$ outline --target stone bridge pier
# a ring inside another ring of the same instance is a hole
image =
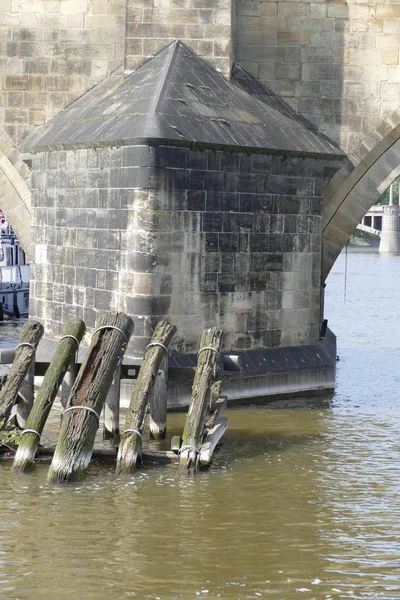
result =
[[[322,288],[334,261],[367,210],[400,174],[400,8],[396,3],[360,1],[174,0],[5,0],[0,3],[0,57],[3,65],[0,93],[0,149],[6,158],[1,164],[5,212],[27,247],[32,241],[36,261],[31,290],[31,315],[43,321],[48,338],[59,336],[63,320],[79,315],[92,327],[100,311],[127,310],[138,320],[130,351],[139,361],[157,318],[177,319],[179,332],[174,351],[186,355],[193,353],[202,327],[219,323],[226,331],[226,350],[238,352],[272,352],[245,363],[256,372],[263,363],[305,365],[309,372],[303,389],[309,389],[321,354]],[[332,347],[318,368],[326,369],[326,387],[332,386]],[[282,363],[273,352],[284,351]],[[302,385],[298,376],[293,390]]]
[[[357,228],[377,236],[380,238],[379,247],[379,251],[383,253],[396,253],[400,252],[400,219],[399,196],[399,184],[397,181],[397,195],[394,194],[395,183],[389,187],[389,205],[374,205],[363,218]]]
[[[396,253],[400,252],[400,236],[399,225],[400,207],[397,205],[391,205],[383,207],[383,214],[381,238],[379,248],[379,252],[392,253]]]
[[[118,69],[127,73],[174,40],[180,39],[229,79],[233,64],[240,65],[267,89],[344,150],[349,160],[325,188],[323,214],[323,279],[327,275],[337,255],[362,217],[383,191],[398,176],[399,154],[398,150],[400,81],[399,70],[400,7],[390,0],[343,1],[229,0],[52,0],[4,0],[0,5],[0,56],[2,67],[0,94],[0,149],[5,157],[2,181],[3,195],[2,206],[29,253],[29,224],[31,220],[28,173],[21,164],[18,148],[30,133],[47,122],[84,93]]]

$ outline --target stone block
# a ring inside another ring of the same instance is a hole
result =
[[[384,4],[380,3],[382,4],[377,4],[376,9],[376,17],[379,19],[400,19],[400,6],[396,4]]]
[[[88,0],[63,0],[61,4],[61,13],[78,14],[76,13],[87,14],[89,6]]]
[[[375,35],[376,45],[377,49],[395,49],[395,50],[399,48],[398,39],[398,34],[387,34],[384,33]]]
[[[398,65],[399,63],[399,49],[391,49],[387,50],[383,50],[382,53],[382,63],[388,65]]]
[[[12,4],[12,0],[0,0],[0,12],[8,13],[11,12]]]
[[[108,0],[92,0],[92,8],[93,14],[106,14],[108,11]]]

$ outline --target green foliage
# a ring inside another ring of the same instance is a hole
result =
[[[400,178],[399,178],[392,184],[393,190],[393,199],[395,204],[397,203],[400,195]],[[389,205],[390,191],[390,185],[384,192],[379,199],[376,204],[381,205]]]
[[[378,200],[376,204],[379,205],[388,205],[389,203],[389,189],[388,187]]]
[[[356,229],[353,233],[350,239],[350,243],[357,246],[379,246],[379,237],[376,236],[368,232],[361,231]]]
[[[20,431],[12,426],[8,425],[2,430],[3,424],[0,420],[0,446],[3,445],[8,447],[12,449],[16,449],[19,443],[20,437]]]
[[[356,239],[365,240],[366,238],[365,232],[366,234],[366,232],[356,229],[352,234],[351,237],[351,239]]]

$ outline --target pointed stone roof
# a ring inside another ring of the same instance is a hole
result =
[[[24,144],[24,150],[34,152],[55,149],[70,149],[82,147],[129,145],[140,143],[186,145],[260,152],[274,152],[332,158],[344,157],[342,151],[325,137],[314,131],[311,125],[294,116],[282,102],[266,103],[259,99],[259,94],[229,81],[182,43],[176,40],[128,76],[111,76],[91,90],[30,136]]]

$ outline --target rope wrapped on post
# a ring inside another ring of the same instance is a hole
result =
[[[168,351],[165,345],[160,342],[152,342],[147,345],[146,350],[149,348],[154,347],[161,347],[164,351],[167,356],[168,352]]]
[[[78,349],[80,345],[80,342],[76,336],[69,334],[62,336],[59,341],[60,342],[65,339],[69,339],[67,338],[73,339],[76,343]]]
[[[208,350],[210,350],[216,353],[216,355],[219,359],[220,354],[218,350],[215,348],[211,346],[206,346],[202,348],[201,348],[197,354],[197,357],[199,357],[202,352]]]
[[[108,329],[112,329],[118,331],[123,337],[125,341],[126,346],[127,345],[129,341],[129,339],[121,328],[111,325],[105,325],[99,327],[94,331],[93,336],[93,338],[95,334],[103,330]]]
[[[96,416],[98,423],[100,420],[100,418],[98,414],[95,410],[90,407],[82,405],[76,406],[78,405],[73,405],[75,406],[71,406],[65,409],[63,415],[64,415],[68,412],[73,410],[82,409],[88,411],[92,413]]]
[[[136,429],[132,428],[128,429],[126,429],[122,432],[121,436],[125,435],[127,433],[134,433],[140,437],[142,440],[142,436],[141,432]]]
[[[182,445],[178,452],[179,457],[183,452],[188,451],[192,451],[199,455],[200,451],[196,446],[195,446],[191,444]]]
[[[17,350],[19,348],[26,346],[26,347],[30,347],[35,353],[36,351],[36,347],[32,344],[28,342],[23,342],[18,344],[15,349]]]
[[[25,434],[30,433],[35,434],[40,440],[41,436],[41,433],[33,429],[26,429],[22,431],[20,435],[21,436]]]

